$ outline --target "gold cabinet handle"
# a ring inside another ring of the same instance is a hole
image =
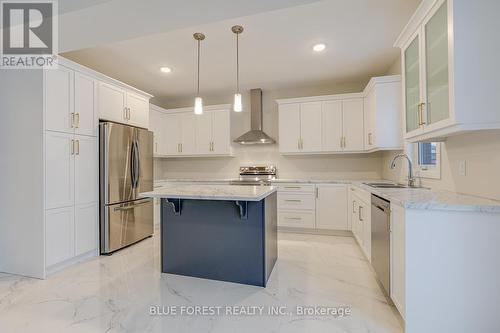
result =
[[[78,155],[80,154],[80,145],[79,140],[74,140],[76,144],[76,150],[75,154]]]
[[[155,146],[155,152],[158,152],[158,144],[156,141]]]
[[[425,102],[422,102],[421,105],[420,118],[421,116],[421,125],[425,125],[426,123],[424,119],[424,108],[426,104]]]
[[[80,115],[79,113],[75,113],[74,116],[75,120],[76,118],[76,123],[75,127],[78,128],[79,128],[80,122]]]
[[[302,220],[302,218],[298,217],[285,217],[285,219],[290,220]]]
[[[127,107],[124,107],[124,120],[127,120]]]
[[[75,140],[72,139],[71,142],[71,155],[74,155],[75,153]]]
[[[352,212],[353,214],[356,213],[355,206],[357,203],[356,201],[353,201],[352,208]]]
[[[364,221],[362,217],[362,212],[363,206],[359,206],[358,214],[359,218],[359,219],[362,223]]]
[[[372,142],[372,133],[368,133],[368,144],[370,145],[374,144]]]
[[[71,113],[71,128],[74,128],[75,126],[75,113]]]
[[[303,200],[293,199],[285,199],[285,202],[300,202]]]
[[[182,153],[183,149],[183,145],[181,142],[180,146],[180,150]]]

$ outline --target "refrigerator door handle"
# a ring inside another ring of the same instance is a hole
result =
[[[136,182],[135,187],[137,188],[139,185],[139,181],[141,168],[140,163],[140,152],[139,145],[138,141],[135,141],[136,149],[135,147],[136,161],[136,166],[135,170],[136,174]]]
[[[133,141],[131,147],[131,159],[130,157],[131,165],[131,182],[132,188],[135,188],[136,186],[136,157],[135,150],[136,146],[135,145],[135,141]]]

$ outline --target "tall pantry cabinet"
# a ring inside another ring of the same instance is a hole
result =
[[[0,154],[0,182],[2,186],[0,201],[0,272],[43,278],[55,271],[87,258],[98,255],[98,238],[99,162],[98,158],[99,86],[103,81],[132,90],[131,88],[59,56],[57,69],[5,70],[0,77],[0,87],[2,94],[0,101]],[[128,114],[137,114],[136,109],[147,109],[139,103],[132,103]],[[149,103],[149,95],[142,93],[145,97]]]

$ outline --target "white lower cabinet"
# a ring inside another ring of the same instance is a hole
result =
[[[47,210],[45,216],[45,252],[46,268],[51,266],[69,259],[74,256],[74,206]]]
[[[320,229],[349,230],[348,226],[347,205],[347,186],[343,184],[320,184],[316,186],[316,228]]]
[[[371,194],[367,192],[351,186],[349,192],[349,213],[351,226],[354,237],[360,246],[367,259],[371,262]]]
[[[278,184],[278,226],[307,229],[337,230],[342,231],[349,230],[347,211],[347,186],[344,184],[305,184],[289,183],[289,184]]]
[[[278,225],[280,226],[296,228],[315,228],[315,215],[314,211],[299,211],[283,210],[278,213]]]
[[[391,270],[390,277],[391,281],[390,288],[390,296],[403,318],[405,318],[405,240],[405,209],[396,205],[391,205],[391,232],[390,239],[391,245],[390,249],[391,257]]]
[[[75,256],[83,254],[97,249],[98,239],[98,230],[96,221],[98,220],[98,202],[75,206],[75,233],[74,231],[75,239]]]

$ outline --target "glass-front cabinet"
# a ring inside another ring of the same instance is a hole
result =
[[[448,46],[448,16],[447,1],[438,1],[435,9],[430,12],[414,35],[409,41],[402,52],[404,72],[405,112],[407,138],[424,132],[425,128],[444,120],[450,117],[449,99]]]
[[[406,132],[409,133],[419,129],[420,127],[420,71],[419,42],[420,40],[418,34],[409,45],[404,52],[404,64],[405,78],[404,82],[405,88],[405,98],[406,120]]]
[[[448,29],[447,4],[446,0],[424,25],[425,51],[425,100],[422,109],[425,110],[425,124],[429,125],[446,119],[450,117],[449,102],[448,57]]]

